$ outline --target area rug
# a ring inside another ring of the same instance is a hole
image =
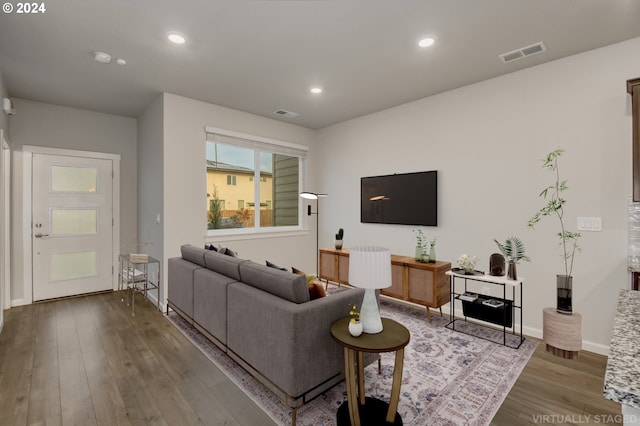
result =
[[[381,316],[393,319],[406,326],[411,334],[411,341],[405,349],[404,369],[398,410],[405,425],[417,426],[428,425],[466,425],[481,426],[489,424],[537,346],[537,342],[525,340],[519,349],[514,349],[473,336],[446,328],[448,317],[441,317],[435,314],[431,323],[427,321],[425,309],[394,301],[383,299],[381,303]],[[291,410],[269,391],[178,315],[171,311],[168,318],[179,329],[215,364],[265,411],[278,424],[291,425]],[[335,425],[337,408],[346,400],[346,389],[343,381],[314,400],[298,409],[297,424],[306,426]],[[388,401],[391,388],[394,360],[394,353],[382,354],[382,373],[378,373],[377,362],[365,368],[366,395]],[[502,332],[467,324],[466,332],[502,340]],[[456,322],[457,329],[462,322]]]

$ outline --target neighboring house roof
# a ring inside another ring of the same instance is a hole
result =
[[[249,174],[254,174],[254,169],[249,168],[241,166],[234,165],[227,163],[211,160],[207,160],[207,170],[214,170],[218,171],[238,173]],[[271,176],[272,172],[260,171],[261,176]]]

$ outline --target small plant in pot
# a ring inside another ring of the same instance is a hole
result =
[[[342,249],[343,243],[344,231],[341,227],[336,235],[335,233],[335,248],[338,249]]]
[[[557,274],[557,311],[560,313],[572,314],[572,276],[573,264],[576,251],[579,251],[578,240],[581,236],[580,233],[571,231],[566,228],[564,221],[564,207],[566,200],[562,195],[568,188],[566,179],[561,181],[558,164],[558,158],[564,154],[564,150],[558,149],[549,153],[543,161],[543,167],[553,172],[555,176],[555,180],[553,184],[544,189],[539,196],[547,200],[547,204],[538,211],[528,222],[528,226],[532,228],[545,217],[550,216],[554,216],[558,219],[560,226],[560,232],[557,233],[563,251],[564,269],[564,274]]]
[[[354,303],[351,307],[349,314],[350,319],[348,326],[349,332],[352,336],[357,337],[361,335],[363,331],[363,326],[360,320],[361,312],[357,311],[357,307]]]
[[[531,261],[525,254],[525,247],[521,240],[517,237],[512,236],[505,240],[504,244],[502,244],[495,239],[494,240],[502,254],[508,262],[508,279],[517,280],[516,264],[522,261]]]

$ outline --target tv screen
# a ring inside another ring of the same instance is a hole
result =
[[[401,224],[412,225],[437,226],[437,171],[421,172],[389,175],[361,178],[361,223]]]

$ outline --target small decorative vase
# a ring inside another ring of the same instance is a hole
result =
[[[431,245],[429,255],[428,262],[431,263],[435,263],[436,261],[436,257],[435,246],[433,245]]]
[[[339,250],[342,249],[343,244],[343,240],[334,240],[335,248]]]
[[[418,262],[424,262],[424,252],[422,246],[418,245],[416,245],[415,254],[415,260]]]
[[[363,331],[363,326],[361,321],[358,320],[354,322],[349,321],[349,325],[348,326],[349,332],[353,337],[357,337],[361,335]]]
[[[490,256],[490,275],[495,276],[503,276],[505,273],[505,257],[498,253],[495,253]]]
[[[509,280],[517,280],[517,274],[516,267],[516,263],[512,262],[509,262],[507,275]]]

